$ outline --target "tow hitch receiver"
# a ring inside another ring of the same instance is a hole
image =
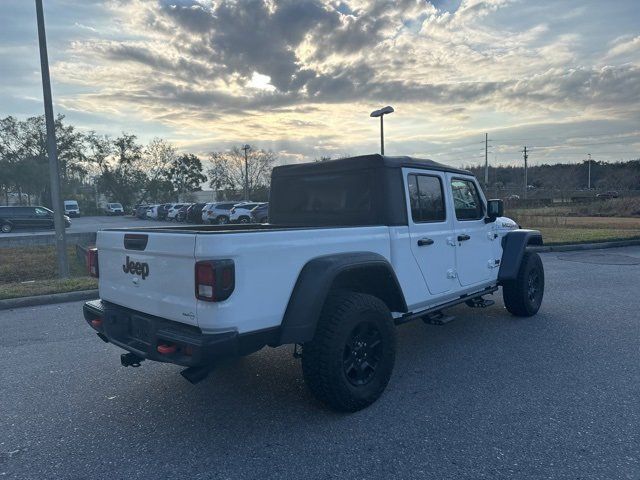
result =
[[[122,366],[127,367],[129,366],[134,367],[140,367],[141,362],[145,360],[144,359],[132,353],[127,353],[125,354],[121,354],[121,358],[120,356]]]

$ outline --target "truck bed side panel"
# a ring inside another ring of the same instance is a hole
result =
[[[197,260],[212,259],[231,259],[235,261],[236,282],[234,292],[228,300],[216,303],[198,302],[197,312],[200,327],[205,333],[235,329],[240,333],[265,329],[280,325],[292,291],[301,270],[308,261],[319,256],[350,251],[368,251],[377,253],[389,260],[390,254],[389,228],[385,226],[370,227],[336,228],[263,232],[259,234],[251,233],[239,233],[232,235],[198,235],[195,254]]]

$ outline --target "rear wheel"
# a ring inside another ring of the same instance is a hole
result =
[[[395,361],[395,327],[389,310],[381,300],[373,296],[359,293],[347,292],[331,295],[327,300],[321,314],[313,340],[303,345],[302,365],[305,381],[315,396],[331,408],[338,411],[353,412],[365,408],[377,400],[381,395],[389,381]]]
[[[503,297],[506,308],[512,315],[526,317],[535,315],[538,311],[541,305],[544,293],[544,271],[542,262],[539,255],[533,252],[525,252],[523,256],[518,274],[516,279],[505,283],[503,286]]]
[[[224,215],[221,215],[216,218],[217,224],[223,225],[228,223],[229,222],[229,218],[228,217]]]
[[[9,233],[11,232],[13,228],[11,224],[7,223],[4,223],[0,226],[0,230],[4,233]]]
[[[238,221],[241,223],[245,224],[250,222],[250,218],[246,216],[241,216]]]

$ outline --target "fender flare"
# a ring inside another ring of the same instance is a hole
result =
[[[522,259],[528,245],[543,245],[542,235],[538,230],[518,229],[507,233],[502,240],[503,253],[498,274],[498,282],[502,284],[507,281],[516,280]]]
[[[311,260],[302,268],[291,294],[281,325],[280,344],[301,343],[309,341],[313,338],[323,305],[335,279],[341,274],[361,270],[374,269],[378,271],[383,270],[387,278],[386,280],[393,290],[389,292],[395,299],[393,310],[407,312],[407,307],[403,292],[392,267],[384,256],[371,252],[349,252],[318,257]]]

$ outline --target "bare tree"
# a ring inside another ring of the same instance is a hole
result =
[[[228,151],[222,152],[210,152],[209,159],[212,165],[208,172],[211,187],[216,190],[227,189],[237,191],[243,189],[245,180],[245,152],[237,146]],[[261,149],[248,151],[247,165],[248,175],[248,189],[250,196],[259,188],[268,188],[270,184],[271,171],[277,159],[273,152]]]
[[[166,140],[156,137],[150,141],[144,150],[141,165],[145,170],[148,176],[151,181],[155,180],[167,172],[174,162],[177,157],[176,147]]]

